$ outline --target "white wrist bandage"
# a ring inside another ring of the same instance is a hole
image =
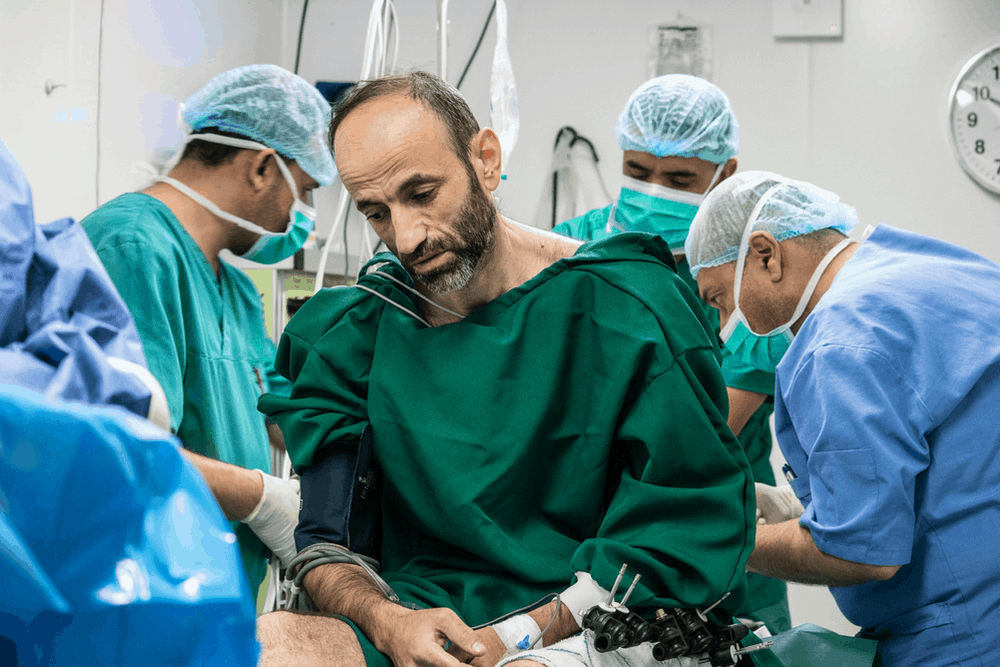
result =
[[[526,614],[521,614],[512,617],[490,627],[496,632],[499,638],[509,652],[517,652],[528,648],[537,641],[541,634],[541,630],[536,622]]]
[[[588,572],[576,572],[576,582],[559,595],[563,604],[568,608],[579,627],[583,628],[582,617],[592,607],[607,600],[609,592],[594,581]]]

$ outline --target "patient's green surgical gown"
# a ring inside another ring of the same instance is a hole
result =
[[[717,341],[697,299],[671,268],[669,250],[660,238],[627,233],[588,244],[458,321],[434,328],[358,287],[327,288],[315,296],[290,320],[279,346],[276,368],[294,382],[290,399],[265,394],[259,407],[282,426],[295,467],[306,468],[319,448],[353,448],[368,422],[373,428],[375,457],[382,469],[383,575],[404,600],[455,609],[468,624],[480,624],[568,587],[576,571],[587,571],[608,590],[623,562],[642,577],[628,604],[649,614],[654,606],[703,606],[732,591],[720,611],[731,614],[746,594],[745,562],[754,544],[754,490],[746,455],[725,423],[726,389],[719,367]],[[373,260],[360,284],[417,313],[416,300],[394,283],[372,272]],[[379,270],[409,283],[409,276],[396,264],[385,260]]]
[[[769,397],[750,417],[738,436],[747,456],[756,482],[774,485],[775,480],[770,458],[772,439],[769,419],[774,410],[773,397],[775,389],[774,374],[743,366],[723,349],[722,371],[727,387],[763,394]],[[772,633],[780,632],[792,628],[785,582],[750,572],[748,576],[749,591],[746,603],[738,610],[737,615],[765,622]],[[607,225],[613,208],[613,204],[559,224],[552,231],[583,240],[592,240],[618,233],[617,227]],[[677,263],[677,273],[697,296],[698,288],[685,257]],[[717,334],[720,329],[719,312],[699,299],[697,300]]]
[[[243,272],[220,260],[220,275],[216,276],[205,255],[169,209],[162,202],[144,193],[129,193],[107,203],[81,222],[131,313],[139,333],[150,371],[162,385],[169,405],[172,428],[186,449],[245,468],[270,471],[270,445],[263,416],[255,409],[258,398],[267,390],[287,393],[287,382],[273,372],[274,344],[266,335],[261,299],[252,281]],[[254,592],[265,576],[265,546],[244,524],[233,522],[249,581]]]

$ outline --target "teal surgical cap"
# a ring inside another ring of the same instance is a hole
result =
[[[674,74],[657,77],[647,82],[632,94],[618,120],[615,131],[621,149],[650,153],[658,157],[672,156],[697,158],[716,164],[724,163],[737,154],[739,149],[739,126],[728,99],[721,90],[706,80],[689,75]]]
[[[331,120],[331,107],[316,88],[300,77],[278,66],[265,64],[241,67],[219,74],[185,101],[182,118],[189,132],[195,133],[206,128],[213,128],[241,135],[272,148],[282,155],[297,162],[299,166],[322,186],[331,185],[336,172],[326,136]]]
[[[739,172],[723,181],[710,192],[702,203],[690,227],[684,251],[693,277],[703,268],[718,266],[737,260],[745,229],[762,197],[766,196],[753,223],[751,231],[767,231],[779,242],[798,236],[824,229],[836,230],[846,235],[851,233],[859,222],[856,208],[840,202],[838,195],[805,182],[791,180],[773,173],[760,171]]]

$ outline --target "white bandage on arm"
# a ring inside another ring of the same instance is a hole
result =
[[[499,638],[509,652],[516,652],[527,649],[537,641],[541,634],[541,630],[536,622],[526,614],[519,614],[489,627],[497,633]]]
[[[588,572],[576,572],[576,582],[560,594],[562,604],[568,608],[579,627],[583,628],[582,617],[588,610],[599,603],[606,602],[610,592],[597,584]]]

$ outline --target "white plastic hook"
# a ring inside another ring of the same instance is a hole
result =
[[[51,96],[54,91],[58,88],[67,87],[67,85],[62,83],[57,83],[52,79],[47,79],[44,85],[44,89],[47,96]]]

